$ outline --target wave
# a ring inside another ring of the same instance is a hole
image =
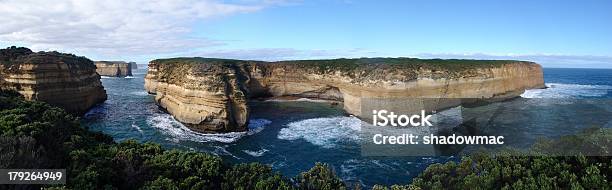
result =
[[[104,76],[99,76],[103,79],[119,79],[123,78],[130,79],[135,78],[137,77],[131,76],[120,77]]]
[[[270,151],[267,149],[262,148],[262,149],[255,151],[247,150],[243,150],[243,152],[254,157],[260,157],[264,155],[264,153]]]
[[[527,98],[569,98],[592,97],[601,97],[607,95],[608,91],[612,90],[612,86],[604,85],[589,85],[575,84],[553,83],[546,83],[546,89],[534,89],[526,90],[520,97]]]
[[[131,127],[135,129],[141,134],[143,134],[144,133],[142,129],[137,125],[133,123],[131,126]]]
[[[213,152],[210,152],[213,154],[219,156],[225,155],[230,156],[237,159],[242,159],[234,155],[225,148],[228,146],[214,146],[214,148],[215,148]]]
[[[130,95],[141,96],[148,96],[149,94],[148,92],[144,91],[134,91],[129,93]]]
[[[265,101],[268,102],[316,102],[321,103],[334,102],[331,100],[317,99],[303,98],[300,98],[296,99],[270,99]]]
[[[362,121],[355,117],[331,117],[327,118],[316,118],[303,120],[289,123],[286,128],[281,129],[277,137],[278,139],[287,140],[293,140],[302,139],[312,144],[326,148],[333,148],[338,144],[344,142],[354,142],[359,141],[359,132],[361,129]]]
[[[147,74],[146,70],[143,72],[132,72],[132,75],[142,75]]]
[[[286,168],[288,167],[287,162],[287,158],[285,156],[281,155],[280,156],[280,157],[276,159],[270,165],[273,169],[277,170],[281,170],[282,168]]]
[[[185,126],[181,123],[174,119],[171,115],[167,114],[158,114],[148,118],[147,121],[149,125],[160,130],[161,132],[171,136],[176,139],[184,141],[207,142],[213,142],[232,143],[236,141],[242,137],[247,135],[251,135],[263,130],[264,126],[268,125],[272,122],[264,119],[256,119],[250,120],[249,129],[247,132],[236,132],[213,134],[206,134],[200,133],[193,131]]]

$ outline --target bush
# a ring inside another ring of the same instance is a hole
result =
[[[131,140],[115,144],[110,136],[99,133],[90,132],[80,127],[77,119],[59,108],[52,107],[45,103],[25,101],[14,93],[0,91],[0,168],[66,168],[69,177],[66,186],[47,186],[53,189],[308,189],[348,189],[328,165],[317,162],[314,167],[290,180],[274,171],[268,166],[257,163],[249,163],[232,165],[224,162],[220,157],[198,152],[174,150],[164,150],[160,145],[152,143],[141,143]],[[564,156],[523,156],[510,152],[503,152],[498,155],[480,154],[464,157],[457,163],[452,161],[442,164],[432,164],[408,185],[397,185],[386,187],[378,185],[372,188],[377,190],[388,189],[395,190],[416,189],[607,189],[611,187],[612,160],[608,157]],[[568,137],[561,140],[576,142],[580,142],[609,147],[607,141],[611,131],[608,129],[590,130],[586,135],[595,135],[591,137]],[[535,146],[533,150],[549,150],[556,146],[569,144],[562,142],[545,141]],[[36,185],[27,187],[11,185],[0,185],[0,189],[41,189]],[[593,150],[597,152],[607,149],[589,146]]]
[[[586,151],[590,153],[600,153],[609,148],[609,140],[612,133],[612,129],[588,129],[583,133],[563,137],[558,140],[545,140],[535,144],[528,154],[537,156],[526,156],[525,152],[513,150],[506,150],[493,155],[484,152],[480,152],[470,156],[463,157],[459,163],[452,161],[441,164],[433,164],[427,167],[425,171],[415,178],[409,186],[401,186],[395,185],[390,189],[412,189],[416,188],[429,189],[610,189],[612,185],[612,162],[609,156],[595,156],[589,157],[581,155],[579,151]],[[562,152],[567,154],[578,153],[580,156],[550,156]],[[389,189],[386,187],[378,185],[374,189]],[[568,145],[575,142],[573,148]]]
[[[0,168],[66,168],[68,177],[66,186],[48,186],[53,189],[296,189],[337,189],[344,186],[341,182],[326,165],[318,164],[310,171],[301,175],[301,183],[311,185],[303,188],[292,184],[289,180],[265,165],[255,163],[231,165],[223,162],[220,157],[198,152],[175,150],[164,150],[160,145],[153,143],[140,143],[131,140],[115,144],[110,136],[99,133],[90,132],[80,127],[77,119],[64,111],[41,102],[26,101],[15,93],[0,90]],[[38,185],[30,186],[0,185],[0,189],[41,189]]]
[[[314,189],[329,190],[342,189],[346,189],[346,185],[340,180],[330,168],[327,164],[317,163],[316,162],[315,166],[308,171],[307,172],[303,172],[297,176],[296,180],[300,189],[309,190]]]
[[[293,188],[289,181],[279,174],[277,173],[273,173],[271,167],[258,163],[252,163],[248,164],[238,164],[227,170],[224,175],[224,182],[221,189],[262,189],[260,190],[269,189],[293,189]]]

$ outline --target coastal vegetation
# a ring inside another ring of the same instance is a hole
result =
[[[38,101],[25,101],[18,93],[11,91],[0,91],[0,168],[50,168],[67,169],[68,177],[66,186],[48,186],[58,189],[341,189],[345,186],[327,165],[318,164],[311,170],[303,173],[296,177],[298,183],[273,171],[269,166],[257,163],[241,164],[232,164],[224,162],[220,157],[200,152],[176,150],[166,150],[156,143],[140,143],[130,140],[116,144],[110,136],[95,132],[91,132],[80,126],[77,118],[56,107]],[[12,189],[17,188],[40,189],[36,186],[25,187],[14,185],[0,185],[0,189]]]
[[[372,189],[381,190],[436,189],[608,189],[612,188],[612,160],[609,156],[612,137],[612,130],[608,128],[590,128],[579,134],[564,136],[557,140],[543,139],[533,145],[528,152],[508,149],[495,153],[481,151],[471,155],[462,157],[458,162],[452,161],[430,165],[408,185],[395,185],[388,187],[377,185]]]
[[[0,49],[0,64],[5,66],[6,68],[10,68],[11,65],[27,63],[36,64],[54,63],[61,62],[65,63],[71,67],[75,66],[89,68],[96,68],[92,61],[85,57],[81,56],[77,56],[73,54],[61,53],[56,51],[44,52],[34,52],[28,48],[12,46],[4,49]]]
[[[408,58],[404,57],[396,58],[345,58],[331,59],[309,60],[294,60],[269,62],[248,60],[227,59],[215,58],[191,57],[182,57],[178,58],[159,59],[152,61],[158,64],[200,64],[204,63],[213,64],[231,64],[252,62],[253,63],[289,63],[304,66],[312,66],[324,68],[347,70],[364,65],[377,65],[381,64],[403,66],[417,66],[432,65],[451,68],[452,67],[461,68],[494,66],[523,61],[509,60],[485,60],[463,59],[430,59]]]
[[[610,175],[612,171],[610,158],[606,157],[564,156],[559,157],[545,156],[528,156],[502,155],[492,156],[485,154],[466,156],[459,162],[450,162],[431,165],[408,185],[397,185],[386,187],[378,185],[373,188],[378,190],[387,189],[397,190],[402,189],[608,189],[612,186]]]
[[[89,131],[81,126],[76,118],[63,110],[38,101],[26,101],[17,93],[10,91],[0,91],[0,168],[66,168],[69,177],[66,185],[59,186],[55,185],[45,187],[55,189],[345,189],[350,188],[334,172],[327,164],[318,163],[311,169],[293,178],[286,177],[272,170],[269,166],[258,163],[231,164],[216,156],[199,152],[179,150],[167,150],[154,143],[139,143],[133,140],[117,143],[108,135]],[[377,185],[372,189],[547,189],[607,189],[611,187],[612,160],[606,156],[593,157],[583,156],[526,156],[518,154],[508,153],[493,155],[483,153],[463,157],[459,162],[450,162],[431,165],[408,185],[396,185],[388,187]],[[538,150],[548,150],[552,147],[571,142],[582,142],[595,143],[600,151],[608,150],[612,133],[605,129],[596,129],[587,133],[565,138],[560,142],[547,141],[538,145]],[[0,189],[25,188],[17,185],[0,185]],[[596,143],[586,139],[599,139]],[[29,186],[33,190],[39,187]]]
[[[506,64],[520,62],[522,61],[506,60],[482,60],[460,59],[430,59],[408,58],[360,58],[350,59],[342,58],[340,59],[318,60],[299,60],[274,62],[277,63],[294,64],[306,68],[317,68],[320,72],[341,71],[347,72],[359,69],[368,70],[376,68],[410,69],[429,68],[440,70],[459,71],[480,68],[484,68],[497,67]]]
[[[161,65],[171,65],[174,67],[185,65],[192,66],[201,64],[210,65],[220,65],[227,66],[231,65],[253,63],[280,66],[294,67],[304,69],[312,69],[320,73],[336,72],[337,71],[343,72],[366,71],[374,69],[403,69],[407,71],[411,71],[422,68],[431,69],[439,71],[444,70],[454,72],[467,71],[473,69],[498,67],[507,64],[519,62],[529,64],[530,62],[511,60],[483,60],[461,59],[438,59],[400,58],[355,58],[349,59],[345,58],[333,59],[309,60],[295,60],[270,62],[245,60],[210,58],[194,57],[183,57],[179,58],[158,59],[151,62]]]

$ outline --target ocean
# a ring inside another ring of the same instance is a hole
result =
[[[289,101],[267,101],[251,103],[252,113],[248,132],[220,134],[199,134],[188,129],[175,120],[172,116],[161,111],[154,103],[152,95],[147,94],[143,87],[146,69],[139,69],[133,72],[134,76],[125,78],[103,77],[102,82],[108,94],[108,100],[89,111],[81,120],[83,125],[94,131],[100,131],[113,137],[117,142],[132,139],[142,142],[155,142],[165,147],[206,152],[220,156],[231,163],[252,162],[259,162],[267,164],[277,171],[291,177],[309,169],[317,162],[329,163],[336,173],[351,186],[357,183],[367,187],[377,184],[407,184],[429,165],[458,159],[457,157],[423,156],[383,158],[362,157],[359,136],[361,121],[346,114],[342,109],[342,105],[333,105],[329,103],[304,99]],[[544,68],[546,89],[528,90],[518,98],[493,104],[494,108],[504,107],[504,113],[490,120],[488,125],[496,129],[496,133],[504,135],[509,142],[528,146],[540,137],[556,138],[563,135],[574,134],[588,127],[612,127],[612,105],[604,103],[592,104],[583,104],[575,100],[594,99],[606,99],[612,97],[612,70],[602,69],[568,69]]]

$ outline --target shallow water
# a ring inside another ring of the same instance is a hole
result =
[[[295,101],[271,101],[251,103],[252,113],[248,132],[221,134],[199,134],[188,129],[175,120],[169,115],[159,110],[153,101],[153,96],[147,94],[143,87],[145,70],[141,69],[134,72],[134,78],[103,78],[102,82],[108,94],[108,101],[96,107],[83,117],[82,123],[92,130],[101,131],[114,137],[116,141],[135,139],[142,142],[149,141],[159,143],[165,147],[201,151],[219,155],[232,162],[251,162],[256,161],[271,165],[276,170],[288,176],[293,176],[312,167],[315,162],[324,162],[332,165],[337,174],[350,184],[359,183],[363,185],[408,183],[430,164],[458,159],[454,157],[398,157],[391,159],[381,159],[361,156],[359,137],[361,122],[358,118],[347,116],[340,105],[335,106],[325,102]],[[527,146],[541,136],[552,137],[575,133],[586,127],[593,125],[605,125],[610,128],[610,105],[601,105],[596,109],[591,105],[573,104],[571,100],[578,98],[612,98],[612,70],[587,70],[545,69],[545,80],[549,89],[528,90],[521,98],[473,109],[477,111],[499,110],[502,106],[505,114],[499,114],[489,121],[497,133],[507,136],[510,141]],[[543,101],[538,98],[565,98],[558,101]],[[570,125],[559,129],[558,125]]]

